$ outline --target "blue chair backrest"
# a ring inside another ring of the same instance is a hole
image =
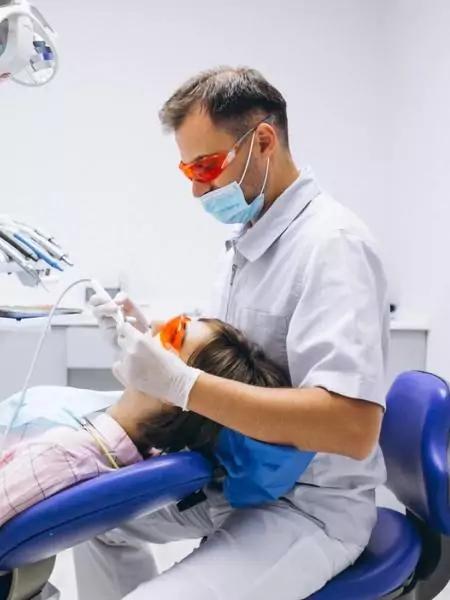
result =
[[[382,428],[381,441],[388,474],[387,486],[408,509],[424,521],[433,529],[447,535],[450,534],[449,477],[448,453],[450,430],[450,392],[448,384],[442,379],[430,373],[412,371],[401,374],[394,382],[387,396],[387,409]]]

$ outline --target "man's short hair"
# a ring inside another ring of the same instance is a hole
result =
[[[218,67],[200,73],[187,81],[166,101],[159,114],[163,126],[168,130],[177,130],[191,110],[198,106],[206,111],[215,125],[222,127],[237,137],[241,136],[261,119],[269,115],[273,115],[273,122],[279,133],[282,142],[288,147],[288,123],[286,109],[286,102],[282,94],[263,77],[257,70],[244,67]]]

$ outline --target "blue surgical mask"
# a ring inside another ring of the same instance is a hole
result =
[[[241,187],[241,184],[247,172],[253,148],[255,134],[254,132],[252,139],[250,148],[243,174],[239,182],[235,181],[220,188],[211,191],[204,194],[200,199],[205,210],[221,222],[227,224],[234,224],[238,223],[245,224],[259,216],[264,204],[264,191],[268,177],[269,163],[268,158],[265,176],[261,190],[257,197],[249,204],[246,200]]]

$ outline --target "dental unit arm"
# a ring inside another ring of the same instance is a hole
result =
[[[40,12],[26,0],[0,0],[0,81],[11,79],[17,83],[31,87],[42,86],[49,82],[56,74],[59,60],[56,45],[56,34],[49,24]]]

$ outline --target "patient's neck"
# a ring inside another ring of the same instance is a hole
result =
[[[134,443],[139,444],[142,433],[142,424],[154,421],[164,413],[173,410],[170,406],[157,399],[131,388],[127,388],[122,395],[118,402],[109,408],[107,412],[111,417],[115,419],[118,423],[125,431]]]

